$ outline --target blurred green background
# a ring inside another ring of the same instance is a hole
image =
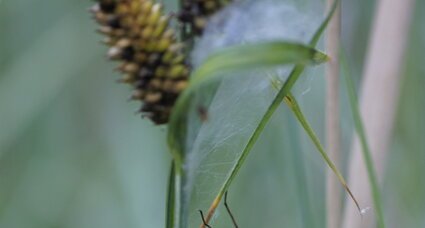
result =
[[[106,48],[99,43],[101,37],[94,32],[96,26],[86,11],[92,1],[46,0],[0,0],[0,228],[114,228],[118,227],[139,228],[164,227],[166,186],[170,160],[165,141],[166,128],[155,126],[135,113],[140,105],[136,102],[125,102],[130,94],[128,87],[114,83],[118,73],[113,72],[114,65],[105,59]],[[324,227],[324,175],[325,165],[286,108],[282,107],[273,119],[230,190],[230,204],[242,227],[302,227],[306,224],[312,224],[316,227]],[[385,210],[388,227],[425,227],[425,139],[425,65],[423,61],[425,57],[425,1],[417,1],[404,65],[403,90],[384,186]],[[344,0],[343,5],[343,41],[356,81],[360,79],[375,2],[366,0],[352,1]],[[303,91],[308,87],[312,90],[300,98],[304,111],[323,140],[324,90],[323,76],[304,79],[296,89]],[[352,133],[351,116],[345,107],[343,114],[344,151],[348,150]],[[230,227],[229,218],[220,214],[216,227]],[[168,10],[174,10],[176,4],[175,0],[164,0]],[[347,98],[343,95],[343,106],[348,107]]]

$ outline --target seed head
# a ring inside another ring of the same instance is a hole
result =
[[[124,76],[118,81],[131,85],[134,90],[131,100],[142,100],[143,104],[140,110],[143,116],[149,118],[156,124],[163,124],[167,123],[173,106],[180,93],[186,88],[190,69],[185,61],[183,50],[184,45],[177,41],[174,30],[169,26],[170,16],[164,14],[162,4],[155,3],[151,0],[98,0],[90,10],[94,18],[100,25],[98,32],[106,36],[103,43],[110,47],[106,55],[109,59],[121,62],[117,69]]]

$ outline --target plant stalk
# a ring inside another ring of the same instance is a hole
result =
[[[341,144],[340,129],[339,78],[340,74],[339,59],[339,50],[341,26],[341,6],[338,5],[333,18],[332,18],[326,31],[325,42],[326,47],[325,49],[331,60],[326,65],[326,146],[330,158],[334,163],[336,167],[341,167]],[[341,215],[342,204],[341,199],[342,194],[339,181],[335,176],[333,170],[328,170],[326,177],[326,195],[327,217],[327,228],[339,228],[342,220]],[[333,4],[333,0],[327,0],[327,9],[331,8]]]
[[[399,95],[401,76],[401,71],[411,16],[411,12],[414,4],[414,0],[379,0],[377,4],[375,15],[372,28],[368,52],[366,56],[365,69],[363,75],[360,97],[360,110],[361,116],[364,122],[365,132],[367,139],[370,144],[371,154],[370,162],[375,165],[378,181],[382,181],[384,173],[384,165],[388,154],[388,150],[391,142],[391,133],[393,128]],[[353,142],[352,150],[349,167],[349,181],[353,191],[361,200],[362,205],[372,205],[372,196],[368,179],[368,174],[364,159],[367,163],[368,158],[362,156],[362,147],[359,138],[356,136]],[[375,227],[375,220],[374,216],[363,216],[362,220],[358,214],[353,211],[354,208],[347,204],[344,214],[343,228],[371,227]],[[384,227],[383,219],[378,217],[378,227]],[[382,214],[379,207],[374,209],[377,215]]]

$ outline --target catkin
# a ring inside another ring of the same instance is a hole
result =
[[[179,19],[183,24],[187,25],[193,34],[197,35],[201,35],[205,27],[208,20],[212,15],[220,10],[225,6],[233,0],[182,0],[182,8],[179,14]]]
[[[131,99],[143,101],[140,111],[143,116],[150,118],[155,124],[163,124],[167,123],[173,106],[178,96],[187,87],[189,72],[189,68],[185,61],[185,57],[182,50],[183,46],[176,38],[175,31],[169,26],[170,16],[164,14],[162,4],[147,0],[97,0],[96,4],[91,8],[94,18],[100,25],[98,31],[106,36],[104,43],[110,47],[107,56],[112,60],[121,62],[117,69],[124,75],[119,81],[129,84],[133,87],[134,91]]]

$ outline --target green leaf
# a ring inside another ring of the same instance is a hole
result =
[[[182,94],[177,101],[170,119],[168,135],[168,144],[176,162],[178,170],[181,166],[182,159],[184,155],[186,114],[191,97],[201,84],[223,77],[225,72],[255,70],[261,68],[265,68],[276,67],[289,64],[299,64],[304,66],[306,64],[318,64],[327,61],[328,57],[323,53],[303,44],[280,41],[276,42],[270,42],[257,44],[243,45],[227,48],[209,57],[192,75],[189,86]]]
[[[302,64],[321,63],[328,60],[328,58],[325,54],[299,43],[280,42],[271,42],[231,47],[210,56],[206,61],[193,75],[191,81],[192,84],[196,84],[201,82],[205,82],[206,77],[217,75],[222,72],[245,69],[244,70],[259,68],[275,67],[280,65],[293,63]]]
[[[344,72],[346,84],[347,91],[349,98],[351,110],[354,121],[355,129],[360,141],[368,175],[368,179],[370,184],[374,206],[376,212],[377,220],[377,224],[379,228],[384,228],[385,226],[383,213],[382,206],[382,202],[376,173],[369,146],[367,140],[363,123],[358,105],[355,87],[350,75],[349,68],[344,56],[343,50],[340,56],[342,65]]]

